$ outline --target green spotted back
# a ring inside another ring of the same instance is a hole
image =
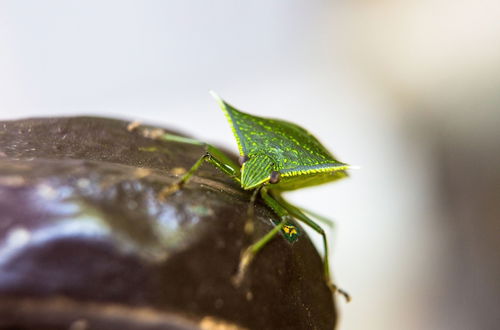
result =
[[[298,125],[281,120],[271,119],[250,115],[236,109],[220,99],[221,105],[232,127],[241,156],[246,156],[251,159],[255,155],[264,154],[273,160],[275,170],[279,171],[283,177],[324,172],[341,171],[347,169],[347,165],[339,161],[310,133]]]

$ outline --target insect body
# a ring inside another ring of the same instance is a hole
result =
[[[263,200],[280,218],[271,231],[244,251],[241,258],[239,272],[236,279],[240,280],[253,257],[261,249],[280,231],[291,242],[295,242],[300,234],[300,229],[294,225],[293,218],[303,222],[322,235],[325,255],[324,260],[325,279],[332,289],[339,291],[330,281],[327,238],[324,230],[311,219],[299,208],[285,201],[281,196],[282,192],[330,182],[347,176],[348,165],[337,160],[317,139],[304,129],[295,124],[280,120],[258,117],[239,111],[212,93],[224,112],[231,126],[238,145],[240,167],[220,151],[214,147],[197,141],[167,134],[163,138],[173,140],[205,145],[207,151],[179,181],[171,187],[167,187],[161,194],[165,196],[179,189],[194,173],[204,161],[208,161],[240,183],[243,190],[254,190],[253,199],[259,193]]]

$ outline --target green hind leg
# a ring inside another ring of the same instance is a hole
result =
[[[329,263],[329,253],[327,239],[325,231],[316,223],[304,214],[300,209],[289,203],[280,196],[276,195],[274,197],[279,204],[291,215],[304,223],[320,234],[322,237],[324,249],[324,255],[323,262],[325,278],[329,287],[333,290],[332,291],[343,295],[348,302],[351,300],[350,295],[346,292],[335,285],[331,280],[330,270]]]

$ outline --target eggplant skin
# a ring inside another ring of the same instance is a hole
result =
[[[292,246],[279,235],[257,255],[240,286],[234,286],[232,279],[237,270],[241,250],[272,229],[273,212],[260,203],[256,204],[254,236],[249,237],[243,232],[250,195],[217,169],[205,164],[187,185],[163,201],[158,198],[158,191],[176,180],[183,169],[188,169],[203,153],[203,147],[161,140],[153,132],[179,133],[151,126],[135,125],[132,130],[129,121],[99,117],[65,117],[61,118],[39,118],[0,122],[0,328],[51,329],[85,328],[92,329],[194,329],[207,327],[207,322],[248,329],[334,329],[337,317],[334,300],[324,280],[321,258],[306,234]]]

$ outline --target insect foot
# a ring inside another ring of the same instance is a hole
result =
[[[343,296],[347,303],[351,301],[351,297],[349,293],[348,293],[342,289],[339,288],[328,279],[327,280],[327,284],[330,289],[334,295],[337,294],[341,294],[339,295]]]
[[[171,195],[182,188],[183,185],[182,182],[176,182],[164,188],[159,192],[158,197],[159,200],[163,201],[165,200]]]
[[[240,285],[251,262],[257,253],[272,239],[276,236],[287,222],[287,217],[283,217],[280,223],[277,225],[265,235],[256,242],[249,246],[241,255],[237,273],[232,280],[236,287]]]

